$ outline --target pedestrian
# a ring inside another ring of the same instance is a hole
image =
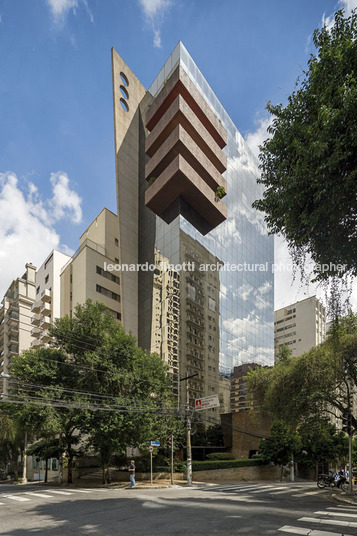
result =
[[[130,487],[133,488],[135,487],[135,464],[134,460],[131,460],[131,463],[129,468],[130,478]]]

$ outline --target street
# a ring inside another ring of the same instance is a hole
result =
[[[208,486],[195,486],[191,488],[178,487],[165,489],[124,489],[52,487],[41,484],[22,486],[2,485],[0,489],[0,534],[8,536],[40,535],[57,536],[95,535],[108,536],[143,535],[147,536],[162,535],[225,536],[243,534],[259,536],[277,534],[302,534],[312,536],[357,536],[357,508],[332,502],[329,498],[330,491],[318,490],[315,483],[240,483]]]

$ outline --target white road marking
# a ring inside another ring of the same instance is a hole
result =
[[[34,492],[25,492],[26,495],[28,495],[43,498],[51,498],[54,496],[46,494],[42,493]]]
[[[51,490],[51,493],[63,495],[69,495],[73,494],[71,492],[63,491],[55,490]]]
[[[308,536],[352,536],[345,533],[340,534],[342,533],[331,532],[316,530],[312,530],[309,528],[306,529],[301,527],[296,527],[292,526],[286,525],[278,529],[279,531],[286,532],[294,534],[298,534]]]
[[[298,521],[318,523],[334,525],[341,526],[345,526],[353,528],[357,528],[357,524],[356,522],[352,522],[340,520],[335,520],[327,519],[315,518],[303,517],[299,519],[298,520]]]
[[[332,512],[320,511],[316,511],[315,514],[320,515],[332,516],[343,517],[350,517],[357,518],[357,514],[353,514],[348,512]]]
[[[3,497],[20,502],[29,501],[30,499],[14,495],[3,495]]]

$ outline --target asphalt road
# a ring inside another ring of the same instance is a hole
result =
[[[318,490],[315,484],[244,483],[244,484],[186,488],[152,489],[100,489],[35,486],[20,486],[0,485],[0,534],[8,536],[31,536],[35,535],[58,536],[96,535],[105,536],[187,536],[212,536],[249,535],[256,536],[294,534],[304,534],[310,536],[357,536],[357,508],[340,505],[330,501],[330,492]]]

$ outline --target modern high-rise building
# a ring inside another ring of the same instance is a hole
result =
[[[35,277],[36,271],[36,267],[30,263],[28,263],[24,274],[12,282],[5,294],[2,301],[0,309],[0,371],[2,383],[0,387],[0,391],[6,398],[10,385],[11,361],[13,356],[17,355],[22,351],[31,347],[31,343],[33,339],[31,331],[31,308],[35,300],[36,294]]]
[[[326,312],[325,308],[315,295],[283,308],[279,309],[274,312],[274,329],[275,357],[277,357],[280,348],[287,345],[291,351],[291,356],[296,357],[300,355],[323,342],[326,336]]]
[[[179,42],[148,91],[116,51],[112,50],[113,93],[118,219],[118,257],[120,266],[137,266],[134,270],[122,269],[118,286],[121,299],[121,317],[126,329],[131,330],[142,347],[159,352],[169,365],[180,404],[186,403],[188,381],[188,396],[191,406],[196,398],[216,394],[228,402],[228,384],[219,378],[230,377],[234,367],[247,362],[271,366],[274,360],[273,341],[273,237],[268,235],[263,215],[252,208],[252,203],[262,196],[263,188],[256,180],[260,175],[257,161],[232,121],[183,45]],[[185,382],[179,380],[188,376],[194,376]]]

